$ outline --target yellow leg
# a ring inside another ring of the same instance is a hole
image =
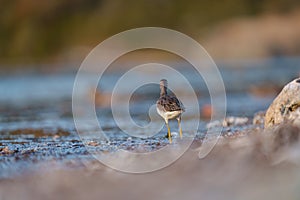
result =
[[[170,143],[172,143],[172,139],[169,125],[168,124],[167,122],[166,124],[168,131],[168,138]]]
[[[178,120],[178,124],[180,136],[181,140],[182,138],[182,133],[181,122],[181,118],[176,119]]]

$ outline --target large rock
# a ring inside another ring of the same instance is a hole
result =
[[[280,93],[271,104],[266,113],[265,120],[265,128],[267,128],[280,123],[287,121],[294,123],[300,124],[300,78],[298,78],[287,84]]]

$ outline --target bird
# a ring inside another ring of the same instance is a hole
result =
[[[172,143],[172,139],[169,124],[169,120],[174,119],[176,118],[178,122],[178,127],[180,135],[180,138],[182,138],[181,119],[181,115],[184,111],[185,113],[185,108],[181,101],[175,96],[177,95],[168,95],[168,82],[166,79],[162,79],[161,81],[160,79],[160,96],[156,103],[157,112],[165,121],[168,131],[168,138],[170,143]]]

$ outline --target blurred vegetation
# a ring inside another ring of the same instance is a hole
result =
[[[50,62],[71,49],[82,46],[93,47],[106,38],[121,31],[132,28],[144,26],[157,26],[175,29],[183,32],[192,36],[198,36],[205,33],[212,25],[219,23],[227,19],[248,16],[254,16],[269,12],[278,12],[283,13],[288,12],[295,7],[300,5],[300,0],[228,0],[224,1],[216,0],[198,0],[191,1],[169,0],[128,0],[124,1],[120,0],[74,0],[70,1],[66,0],[53,1],[21,0],[0,0],[0,63],[25,63]]]

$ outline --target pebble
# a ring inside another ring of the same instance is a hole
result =
[[[222,127],[238,126],[245,125],[249,122],[249,118],[245,117],[234,117],[233,116],[225,118],[222,122],[220,121],[214,121],[207,124],[206,126],[208,129],[217,127],[221,127],[224,126]]]
[[[228,117],[223,121],[223,125],[224,127],[235,126],[244,125],[248,123],[249,119],[246,117]]]
[[[265,116],[266,113],[262,111],[255,113],[253,119],[252,123],[254,124],[252,125],[262,125],[264,124]]]
[[[14,153],[14,151],[9,149],[9,147],[7,146],[5,147],[0,149],[0,153],[5,154],[10,154]]]
[[[89,141],[87,144],[87,145],[92,146],[99,146],[99,143],[95,141]]]

